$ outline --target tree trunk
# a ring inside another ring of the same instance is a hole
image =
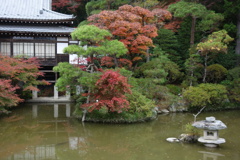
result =
[[[87,102],[85,103],[90,103],[90,98],[91,90],[89,86],[88,93]],[[86,121],[85,120],[86,115],[87,111],[85,108],[83,112],[82,122]],[[94,67],[91,63],[91,67],[90,74],[93,73]]]
[[[118,64],[117,59],[115,54],[114,57],[115,68],[118,68]]]
[[[196,115],[194,114],[193,113],[194,118],[194,122],[196,122],[196,119],[197,117],[202,111],[206,106],[205,106],[202,108],[201,109]]]
[[[94,57],[92,53],[90,56],[90,64],[94,64]]]
[[[192,68],[191,73],[190,86],[194,85],[193,84],[194,71]]]
[[[111,2],[107,1],[107,10],[110,10],[111,8]]]
[[[239,67],[240,63],[240,10],[239,13],[237,16],[237,38],[235,52],[238,56],[237,59],[237,64]]]
[[[208,56],[207,53],[204,59],[204,70],[203,83],[207,82],[206,81],[207,71],[207,64]]]
[[[197,18],[193,16],[192,19],[191,32],[191,33],[190,37],[191,35],[190,40],[190,46],[193,46],[194,44],[195,36],[195,32],[196,20]]]

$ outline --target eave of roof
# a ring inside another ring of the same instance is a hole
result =
[[[2,4],[0,6],[0,20],[10,20],[29,21],[71,21],[75,18],[73,15],[69,15],[56,12],[49,9],[44,8],[43,1],[47,1],[45,0],[3,0]]]
[[[38,26],[20,25],[0,25],[0,34],[5,35],[25,35],[23,36],[33,35],[37,36],[40,35],[50,35],[54,36],[55,35],[59,35],[70,36],[70,34],[74,29],[74,28],[62,26]]]

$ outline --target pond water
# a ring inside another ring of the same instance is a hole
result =
[[[225,138],[227,143],[222,144],[217,148],[207,148],[201,144],[170,143],[165,140],[169,137],[177,137],[184,132],[183,128],[185,124],[193,121],[193,117],[191,113],[178,113],[163,115],[159,115],[157,120],[145,123],[131,124],[105,124],[83,123],[71,117],[74,108],[72,104],[61,104],[57,105],[41,104],[36,105],[30,104],[23,104],[14,110],[10,116],[0,119],[0,160],[39,160],[46,159],[50,160],[54,159],[73,160],[79,159],[84,160],[164,160],[175,160],[240,160],[240,110],[234,111],[215,112],[203,113],[198,116],[197,120],[205,119],[206,116],[214,116],[224,122],[228,128],[220,131],[220,137]]]

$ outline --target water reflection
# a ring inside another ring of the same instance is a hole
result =
[[[29,160],[56,159],[73,160],[77,159],[92,160],[121,160],[125,159],[138,160],[154,160],[158,159],[185,160],[223,160],[228,159],[235,160],[239,160],[240,156],[240,152],[238,148],[240,144],[239,126],[240,120],[240,115],[237,111],[229,112],[203,113],[197,118],[202,119],[208,116],[214,116],[227,124],[228,128],[221,133],[222,137],[226,138],[227,143],[212,151],[200,144],[168,143],[165,139],[169,137],[175,137],[183,133],[183,129],[185,124],[193,120],[192,114],[176,114],[160,115],[157,120],[148,123],[128,124],[115,124],[117,125],[87,123],[83,124],[79,121],[71,117],[74,110],[74,104],[25,104],[14,110],[12,116],[0,119],[0,160]]]
[[[222,154],[210,152],[202,151],[200,151],[198,152],[203,154],[203,160],[218,160],[218,157],[222,157],[225,155]]]
[[[56,155],[55,146],[51,145],[45,145],[43,146],[31,146],[26,150],[20,153],[14,154],[7,158],[9,160],[32,160],[47,159],[51,160],[52,159],[57,159]]]
[[[65,105],[66,109],[66,117],[70,117],[71,113],[71,108],[70,103],[66,103],[68,104],[56,104],[52,105],[54,106],[53,110],[54,108],[54,118],[58,118],[59,110],[59,105]],[[44,105],[45,104],[35,104],[33,105],[32,106],[32,112],[33,118],[37,118],[38,116],[38,108]]]
[[[0,125],[1,127],[0,134],[5,136],[0,138],[0,145],[6,147],[1,147],[0,152],[0,159],[18,160],[27,159],[31,160],[46,159],[57,159],[57,147],[63,145],[69,144],[69,149],[73,150],[80,147],[75,146],[81,144],[75,140],[84,141],[84,138],[74,137],[69,137],[69,133],[73,132],[69,127],[69,118],[71,114],[72,107],[70,103],[65,104],[55,104],[51,105],[45,104],[32,104],[34,105],[27,104],[13,111],[14,113],[10,117],[6,117],[1,120]],[[30,111],[31,106],[31,113]]]

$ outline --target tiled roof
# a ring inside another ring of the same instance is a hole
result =
[[[69,15],[63,14],[50,10],[50,1],[48,0],[1,0],[0,9],[0,19],[2,20],[6,19],[7,20],[28,20],[47,21],[54,21],[71,20],[74,18],[73,15]]]
[[[73,28],[62,26],[35,26],[13,25],[0,25],[0,32],[4,32],[9,33],[13,32],[22,33],[35,33],[44,34],[44,33],[48,34],[52,34],[63,33],[68,34],[70,33],[75,29]]]

